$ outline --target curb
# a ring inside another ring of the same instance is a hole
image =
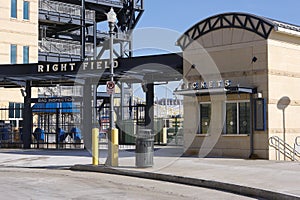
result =
[[[114,168],[102,166],[84,165],[75,165],[70,168],[71,170],[78,171],[84,171],[105,173],[119,175],[135,177],[169,182],[188,185],[193,186],[201,187],[218,190],[229,192],[245,196],[260,198],[276,200],[299,200],[300,197],[295,196],[288,194],[261,189],[239,185],[232,184],[209,180],[199,179],[187,177],[172,175],[155,173],[151,172],[143,172],[134,170],[130,170]]]

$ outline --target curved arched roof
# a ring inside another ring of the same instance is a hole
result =
[[[300,27],[282,22],[246,13],[239,13],[234,12],[230,13],[225,13],[213,16],[205,19],[196,24],[185,32],[177,41],[177,45],[181,47],[183,50],[189,46],[193,41],[204,35],[208,33],[219,29],[228,28],[238,28],[247,30],[255,33],[265,39],[268,38],[272,30],[276,30],[280,27],[294,31],[300,32]]]

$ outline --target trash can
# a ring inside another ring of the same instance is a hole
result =
[[[153,166],[154,146],[154,138],[151,132],[152,132],[151,129],[140,129],[136,139],[136,152],[135,150],[136,156],[136,167],[142,168],[151,167]]]
[[[38,141],[44,141],[45,131],[40,128],[36,128],[33,134],[35,139]]]

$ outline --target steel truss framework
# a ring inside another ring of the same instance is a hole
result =
[[[253,15],[245,13],[226,13],[213,16],[201,21],[192,27],[188,30],[178,39],[177,44],[184,50],[194,41],[206,34],[219,29],[229,28],[233,28],[244,29],[255,33],[265,39],[267,39],[274,28],[276,31],[278,27],[282,27],[294,30],[296,28],[298,31],[300,28],[293,25],[287,24],[266,18]]]
[[[74,61],[81,61],[88,57],[89,58],[100,59],[105,51],[108,49],[107,41],[109,38],[108,33],[98,30],[97,23],[107,21],[106,13],[112,8],[114,8],[118,19],[116,31],[116,38],[114,42],[115,50],[115,57],[132,57],[132,52],[131,38],[130,34],[137,24],[144,10],[143,0],[124,0],[122,1],[116,0],[39,0],[39,61],[55,62]],[[99,53],[95,50],[98,46],[100,49]]]

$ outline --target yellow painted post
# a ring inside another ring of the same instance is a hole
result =
[[[93,128],[92,131],[92,164],[94,165],[98,165],[99,163],[99,129],[97,128]]]
[[[162,140],[162,144],[167,144],[167,129],[165,126],[163,129]]]
[[[110,156],[111,160],[111,166],[115,166],[114,167],[118,166],[118,129],[114,128],[113,128],[111,132],[112,136],[111,138],[112,148],[112,155]]]

